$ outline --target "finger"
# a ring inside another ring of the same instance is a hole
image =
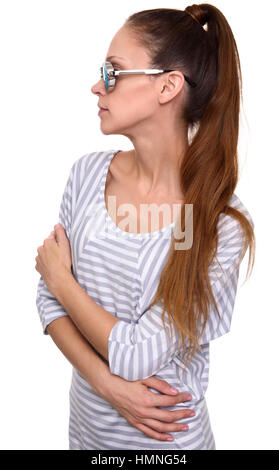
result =
[[[180,393],[178,395],[174,396],[167,395],[155,393],[149,390],[146,390],[145,401],[144,405],[146,406],[153,407],[163,406],[165,407],[169,406],[173,406],[179,403],[185,403],[189,405],[190,405],[191,401],[188,394]]]
[[[66,233],[64,228],[61,224],[57,224],[53,227],[55,228],[55,233],[58,242],[63,242],[68,239],[67,238]]]
[[[189,400],[188,395],[189,394],[179,394],[176,396],[162,395],[156,394],[153,392],[147,391],[148,395],[148,399],[150,400],[150,406],[173,406],[179,403],[185,403],[186,406],[191,406],[191,400]]]
[[[44,242],[44,246],[45,248],[46,244],[50,243],[48,242],[55,240],[50,236],[49,236],[45,238]]]
[[[178,390],[170,386],[166,381],[158,379],[154,377],[150,377],[146,379],[143,379],[141,382],[148,386],[148,387],[153,388],[163,393],[168,394],[172,394],[170,395],[177,394],[178,392]]]
[[[177,396],[179,392],[178,390],[169,385],[166,381],[159,379],[155,377],[150,377],[148,378],[141,381],[141,382],[149,387],[159,391],[164,394],[168,394],[173,396]],[[186,393],[182,395],[186,397],[186,401],[188,397],[189,400],[193,399],[191,395]]]
[[[49,236],[48,235],[47,239],[55,239],[54,231],[52,232],[51,232]]]
[[[153,419],[165,423],[173,423],[182,420],[192,418],[191,414],[194,410],[186,407],[180,410],[171,411],[153,407],[145,409],[141,408],[137,411],[137,415],[138,419]]]
[[[145,419],[139,424],[143,424],[156,431],[162,434],[166,433],[175,432],[181,432],[185,431],[185,432],[189,430],[189,425],[186,423],[162,423],[161,421],[152,419]],[[166,437],[168,437],[167,434]],[[188,428],[186,429],[183,428]]]
[[[55,231],[55,230],[51,232],[50,237],[51,238],[57,242],[58,239],[56,234]]]
[[[137,428],[149,437],[160,441],[164,441],[168,440],[168,438],[172,440],[173,442],[173,437],[170,435],[166,434],[162,434],[156,431],[141,423],[136,423],[135,426]]]
[[[38,265],[39,261],[39,256],[36,256],[35,259],[36,263],[35,268],[39,273]]]

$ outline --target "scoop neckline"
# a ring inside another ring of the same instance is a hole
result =
[[[149,232],[137,233],[139,232],[128,232],[118,227],[109,214],[106,207],[105,195],[105,191],[107,179],[107,176],[110,164],[112,160],[116,155],[118,153],[124,150],[116,150],[118,151],[113,150],[106,163],[104,167],[102,182],[101,189],[101,200],[106,218],[114,230],[115,231],[124,235],[138,238],[142,238],[153,237],[154,235],[162,233],[167,231],[175,225],[175,221],[170,224],[159,229],[155,231]]]

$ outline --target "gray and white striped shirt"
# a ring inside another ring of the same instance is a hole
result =
[[[193,409],[196,414],[193,418],[186,418],[179,421],[189,425],[189,430],[173,433],[174,442],[161,441],[150,438],[127,422],[125,418],[114,409],[112,405],[96,394],[78,370],[73,367],[70,395],[69,448],[83,450],[156,449],[215,450],[215,443],[205,399],[209,374],[209,342],[229,332],[237,289],[239,270],[239,256],[243,245],[240,223],[228,215],[221,213],[218,223],[219,238],[217,256],[222,268],[214,261],[209,273],[213,291],[222,319],[211,305],[210,317],[200,341],[201,351],[197,350],[191,363],[185,372],[179,332],[175,329],[172,342],[169,334],[170,326],[165,314],[166,332],[161,317],[162,309],[160,304],[148,309],[157,288],[161,272],[168,256],[174,223],[153,232],[132,234],[121,229],[114,223],[107,210],[104,195],[106,179],[111,159],[121,150],[107,150],[84,155],[73,163],[63,194],[59,212],[59,222],[64,226],[71,246],[74,278],[96,303],[120,320],[112,328],[108,343],[109,361],[99,354],[112,373],[132,382],[153,376],[166,381],[181,392],[190,393],[193,397],[191,401],[170,407],[161,407],[172,411],[187,408]],[[68,314],[49,291],[41,276],[38,285],[36,303],[44,334],[48,334],[45,327],[54,320]],[[241,210],[254,226],[251,216],[234,192],[229,204]],[[157,390],[149,388],[152,392],[160,394]]]

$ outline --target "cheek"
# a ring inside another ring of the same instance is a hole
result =
[[[151,86],[146,80],[141,82],[140,80],[134,81],[128,77],[124,85],[124,80],[116,91],[115,100],[112,100],[113,104],[112,109],[112,114],[117,114],[117,117],[122,119],[127,120],[131,123],[131,121],[137,121],[146,118],[151,115],[152,115],[155,110],[155,97]],[[127,83],[129,79],[129,83]]]

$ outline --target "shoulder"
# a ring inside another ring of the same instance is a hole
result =
[[[113,150],[104,150],[100,151],[96,151],[85,154],[75,160],[71,167],[70,173],[70,177],[71,183],[75,186],[78,192],[85,181],[86,180],[90,179],[94,180],[101,176],[105,165],[109,160],[115,151]]]
[[[227,214],[221,213],[217,224],[218,232],[218,258],[226,259],[229,264],[231,264],[235,261],[242,260],[246,250],[245,246],[246,246],[243,228],[239,221],[232,216]],[[246,216],[254,229],[254,223],[250,213],[247,208],[236,194],[234,192],[228,206],[235,208]]]
[[[133,170],[134,159],[132,157],[133,153],[132,149],[127,151],[119,151],[112,160],[109,169],[110,176],[111,176],[116,179],[118,179],[122,177],[123,176],[130,176],[130,175]]]
[[[218,224],[218,230],[222,232],[228,232],[232,235],[234,233],[236,234],[242,232],[241,224],[233,216],[223,213],[221,213],[219,217]],[[248,220],[251,224],[254,229],[254,222],[252,217],[250,213],[247,208],[238,196],[234,192],[228,205],[236,209],[244,215]]]
[[[237,193],[233,193],[229,205],[237,209],[248,219],[254,229],[254,222],[252,217],[250,213],[247,208],[241,200],[236,194]]]
[[[101,151],[96,151],[85,154],[80,157],[76,160],[74,162],[72,166],[72,170],[76,172],[88,172],[96,170],[101,167],[104,166],[107,161],[114,151],[112,150],[105,150]]]

